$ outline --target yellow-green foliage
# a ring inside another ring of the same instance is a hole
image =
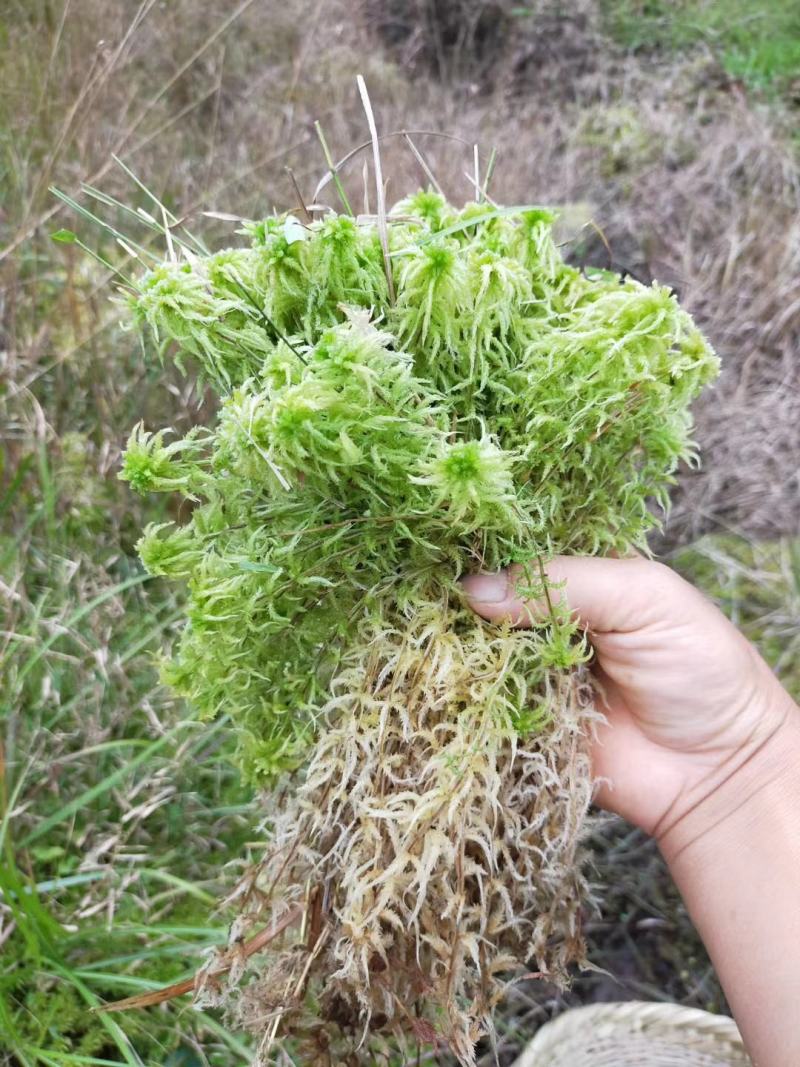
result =
[[[557,553],[624,552],[639,545],[656,520],[647,502],[663,505],[677,462],[691,457],[689,402],[716,373],[718,360],[668,288],[599,272],[585,274],[564,263],[551,235],[552,213],[538,208],[496,209],[481,202],[457,210],[427,190],[397,204],[387,222],[395,300],[391,300],[376,220],[330,214],[307,225],[287,215],[244,226],[242,245],[211,254],[191,250],[148,271],[128,298],[133,317],[179,360],[191,355],[220,397],[217,425],[178,440],[137,427],[129,443],[122,476],[136,489],[176,492],[192,503],[181,524],[149,527],[140,542],[141,557],[150,572],[188,584],[188,621],[179,647],[163,674],[205,717],[227,712],[239,727],[245,764],[253,776],[269,776],[303,760],[341,658],[378,624],[452,591],[459,574]],[[584,655],[567,619],[552,617],[540,635],[541,666],[569,668]],[[531,692],[538,682],[535,656],[528,667]]]
[[[608,178],[628,172],[637,172],[656,158],[662,147],[655,135],[642,121],[639,111],[633,107],[619,105],[614,107],[603,105],[585,115],[579,131],[579,141],[597,151],[601,172]]]

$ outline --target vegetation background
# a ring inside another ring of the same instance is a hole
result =
[[[673,513],[654,548],[708,591],[760,646],[792,691],[800,693],[800,15],[796,0],[575,0],[571,3],[458,0],[167,0],[1,0],[0,5],[0,614],[0,1064],[230,1065],[249,1062],[248,1045],[218,1018],[179,1001],[143,1013],[92,1015],[91,1006],[188,976],[207,947],[225,939],[227,916],[217,903],[260,844],[258,805],[229,762],[226,724],[201,725],[157,684],[151,656],[174,635],[181,609],[170,590],[143,576],[132,549],[141,527],[170,504],[137,500],[116,478],[120,448],[134,422],[181,427],[209,415],[204,393],[173,371],[145,364],[136,336],[122,331],[112,301],[114,269],[129,260],[118,241],[65,210],[49,191],[51,184],[89,204],[82,181],[134,208],[152,209],[151,190],[169,210],[224,242],[232,227],[203,210],[256,217],[297,204],[294,180],[307,198],[326,167],[313,122],[318,119],[337,160],[367,136],[354,76],[365,74],[382,130],[443,131],[465,142],[414,133],[428,165],[453,201],[471,199],[472,144],[498,152],[492,193],[499,201],[561,204],[571,259],[673,284],[724,358],[724,377],[697,409],[704,467],[681,473]],[[598,973],[580,976],[565,996],[536,981],[518,987],[499,1021],[501,1063],[508,1063],[540,1023],[570,1005],[601,999],[664,999],[725,1011],[715,976],[651,843],[610,818],[592,831],[599,910],[585,918]],[[426,180],[402,136],[383,144],[390,201]],[[149,241],[132,217],[109,201],[101,209],[121,231]],[[66,225],[106,263],[48,236]],[[352,197],[361,197],[361,156],[342,171]],[[414,1063],[436,1059],[424,1048]]]

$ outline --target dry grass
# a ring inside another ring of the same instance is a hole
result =
[[[198,422],[206,399],[174,374],[144,366],[134,338],[120,333],[108,297],[108,271],[46,236],[66,224],[119,264],[122,249],[61,210],[47,191],[50,183],[76,194],[83,179],[135,205],[151,206],[111,157],[117,153],[173,212],[196,223],[208,209],[254,216],[298,202],[287,164],[308,201],[325,166],[313,125],[319,119],[335,158],[368,140],[354,75],[366,77],[380,131],[439,129],[464,141],[414,133],[423,166],[400,136],[381,146],[390,204],[431,170],[453,201],[472,196],[473,143],[499,154],[490,194],[499,201],[565,203],[564,229],[576,259],[606,265],[608,252],[586,220],[594,219],[609,242],[614,265],[675,285],[724,358],[724,377],[698,410],[704,468],[683,473],[667,537],[679,544],[706,530],[732,528],[756,536],[796,532],[800,510],[800,222],[800,188],[788,114],[748,93],[701,49],[690,55],[628,56],[605,38],[596,2],[581,0],[569,17],[543,2],[503,34],[483,36],[478,67],[469,64],[478,24],[431,66],[416,28],[392,61],[378,46],[375,2],[362,11],[340,0],[251,0],[236,7],[218,0],[128,3],[121,0],[9,0],[0,25],[0,55],[6,75],[0,101],[2,343],[0,347],[0,605],[5,763],[0,774],[0,841],[21,881],[1,883],[0,936],[10,975],[0,989],[0,1059],[10,1064],[73,1062],[55,1044],[63,1019],[32,1026],[28,1014],[51,1002],[77,1011],[69,1051],[129,1063],[168,1062],[170,1044],[194,1050],[188,1064],[246,1062],[247,1050],[220,1037],[212,1019],[148,1015],[91,1038],[78,982],[93,996],[118,996],[171,979],[210,939],[196,932],[249,833],[246,802],[214,736],[171,734],[184,713],[157,688],[147,654],[170,634],[177,607],[156,584],[136,585],[131,548],[144,519],[159,519],[154,505],[135,505],[115,477],[124,430],[142,417],[155,424]],[[610,823],[597,846],[607,911],[586,927],[596,961],[614,971],[616,982],[591,975],[576,984],[573,1000],[642,994],[718,1008],[719,991],[652,847]],[[754,574],[741,599],[758,607],[752,629],[784,671],[794,667],[781,651],[797,618],[796,587],[789,597],[786,558],[744,565],[728,551],[696,576],[714,588],[717,574]],[[542,983],[515,991],[510,1021],[498,1020],[500,1057],[505,1063],[525,1031],[569,1001]],[[35,896],[60,927],[55,951],[46,918],[15,907],[26,882],[46,887]],[[354,204],[363,202],[362,153],[343,168],[342,179]],[[777,604],[763,605],[753,591],[771,583]],[[96,978],[104,960],[122,979]],[[153,931],[164,955],[153,956]]]

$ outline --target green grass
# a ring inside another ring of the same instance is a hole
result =
[[[18,377],[5,380],[0,397],[4,430],[0,445],[0,726],[0,938],[4,968],[0,983],[0,1064],[26,1067],[42,1064],[224,1065],[250,1062],[247,1046],[210,1013],[186,1010],[187,998],[159,1010],[106,1016],[91,1011],[98,1004],[184,978],[196,969],[206,948],[227,938],[226,916],[216,908],[246,859],[255,821],[251,796],[232,765],[224,722],[212,730],[198,725],[158,684],[154,654],[170,641],[181,613],[175,597],[141,571],[132,549],[144,517],[167,516],[157,505],[138,506],[117,476],[117,419],[175,415],[171,389],[196,408],[199,399],[177,378],[143,367],[137,339],[118,330],[105,274],[91,262],[40,237],[25,245],[4,278],[12,359],[18,359]],[[47,338],[43,359],[35,359],[38,336]],[[104,255],[120,258],[107,240]]]
[[[602,0],[607,28],[619,42],[632,49],[653,48],[681,51],[700,45],[708,45],[732,77],[739,78],[754,88],[771,92],[787,91],[800,75],[800,7],[794,0],[693,0]]]
[[[101,520],[90,511],[84,522],[63,490],[68,487],[44,456],[16,468],[32,475],[16,493],[30,511],[19,528],[24,542],[0,542],[0,574],[14,593],[2,660],[2,716],[5,738],[0,779],[0,926],[4,967],[0,985],[0,1061],[23,1065],[85,1063],[164,1064],[180,1046],[201,1048],[208,1064],[247,1063],[247,1048],[210,1016],[177,1008],[118,1016],[93,1015],[92,1006],[185,977],[195,969],[204,948],[226,938],[225,920],[214,909],[233,873],[225,864],[245,858],[253,821],[251,799],[228,760],[224,722],[212,730],[196,725],[158,687],[151,655],[171,633],[177,614],[176,603],[96,530]],[[113,482],[102,489],[107,505],[118,490]]]
[[[787,538],[763,542],[754,542],[739,536],[728,534],[702,538],[690,547],[677,552],[672,562],[677,569],[714,599],[725,613],[759,649],[796,701],[800,701],[800,539]]]

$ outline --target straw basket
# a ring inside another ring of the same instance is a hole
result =
[[[728,1018],[673,1004],[626,1002],[595,1005],[569,1010],[543,1027],[515,1063],[513,1067],[752,1067],[735,1023]]]

